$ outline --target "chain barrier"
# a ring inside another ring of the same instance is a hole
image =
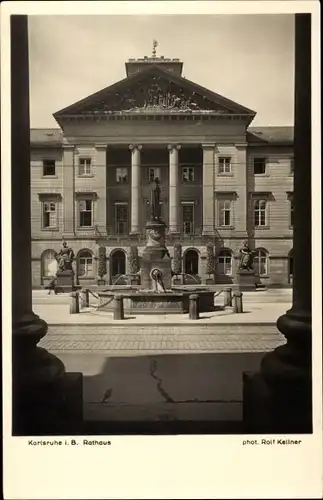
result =
[[[97,306],[97,310],[98,309],[105,306],[109,304],[114,300],[114,296],[111,298],[106,302],[102,304],[100,304]]]
[[[114,300],[114,296],[112,296],[109,300],[101,304],[99,304],[95,306],[88,303],[88,307],[92,307],[96,309],[97,310],[108,305]],[[214,295],[214,299],[215,299],[223,293],[227,289],[221,289],[220,291],[215,293]],[[94,297],[94,298],[99,299],[99,296],[91,291],[90,289],[83,290],[86,291]],[[83,304],[87,302],[82,293],[81,294],[80,292],[79,297],[82,303]],[[233,293],[231,297],[232,300],[235,296],[235,293]],[[225,307],[229,304],[227,304],[223,306]]]
[[[95,305],[91,305],[89,302],[87,305],[87,307],[91,307],[96,309],[97,310],[109,304],[113,301],[114,297],[114,296],[107,301],[107,302],[100,304]],[[99,299],[99,296],[94,293],[89,289],[82,290],[86,292],[87,292],[93,296],[94,298]],[[82,293],[80,293],[79,296],[82,303],[82,305],[87,303],[88,301],[84,298]]]
[[[82,292],[88,292],[88,294],[91,294],[94,298],[99,299],[99,296],[95,294],[89,289],[83,289],[79,294],[79,298],[81,302],[82,306],[82,307],[97,308],[98,306],[90,304],[89,301],[88,296],[87,298],[85,297],[84,296]]]

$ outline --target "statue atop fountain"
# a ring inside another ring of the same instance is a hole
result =
[[[146,246],[143,252],[141,279],[141,287],[151,289],[155,288],[156,279],[152,277],[151,272],[158,269],[158,278],[164,290],[171,288],[171,260],[169,252],[165,244],[165,234],[166,224],[162,221],[161,214],[161,195],[160,180],[156,178],[152,187],[150,195],[150,219],[146,225],[146,237],[147,239]]]
[[[161,204],[160,195],[161,191],[160,186],[160,182],[158,178],[154,179],[155,186],[151,189],[150,198],[150,208],[151,206],[150,213],[151,221],[160,221],[161,219]]]

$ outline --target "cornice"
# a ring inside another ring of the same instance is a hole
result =
[[[194,122],[217,121],[247,121],[250,116],[239,114],[221,114],[214,112],[209,112],[193,111],[191,112],[168,112],[152,114],[154,113],[127,113],[101,114],[91,113],[85,114],[61,115],[59,118],[61,123],[76,122],[91,122],[114,121],[190,121]]]

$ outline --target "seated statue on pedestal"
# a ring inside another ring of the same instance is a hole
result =
[[[72,271],[72,263],[74,259],[74,253],[72,249],[68,246],[66,241],[64,241],[61,249],[55,256],[58,263],[59,272],[60,271]]]
[[[245,241],[243,246],[239,251],[240,261],[238,271],[245,270],[252,270],[253,260],[254,254],[252,250],[251,251],[248,245],[248,241]]]

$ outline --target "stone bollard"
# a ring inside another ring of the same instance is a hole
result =
[[[243,293],[241,292],[236,292],[233,296],[233,312],[236,313],[242,313],[243,311],[243,304],[242,299]]]
[[[80,312],[79,303],[79,293],[77,292],[72,292],[71,294],[70,313],[71,314],[77,314]]]
[[[189,296],[189,319],[194,320],[199,319],[199,297],[197,294],[193,294]]]
[[[225,288],[223,294],[224,292],[224,307],[230,306],[231,308],[232,304],[232,288]]]
[[[124,318],[124,311],[123,296],[121,295],[115,295],[114,298],[114,306],[113,310],[114,316],[114,320],[123,320]]]
[[[88,308],[89,306],[89,290],[87,289],[83,289],[85,290],[81,290],[81,308]]]

